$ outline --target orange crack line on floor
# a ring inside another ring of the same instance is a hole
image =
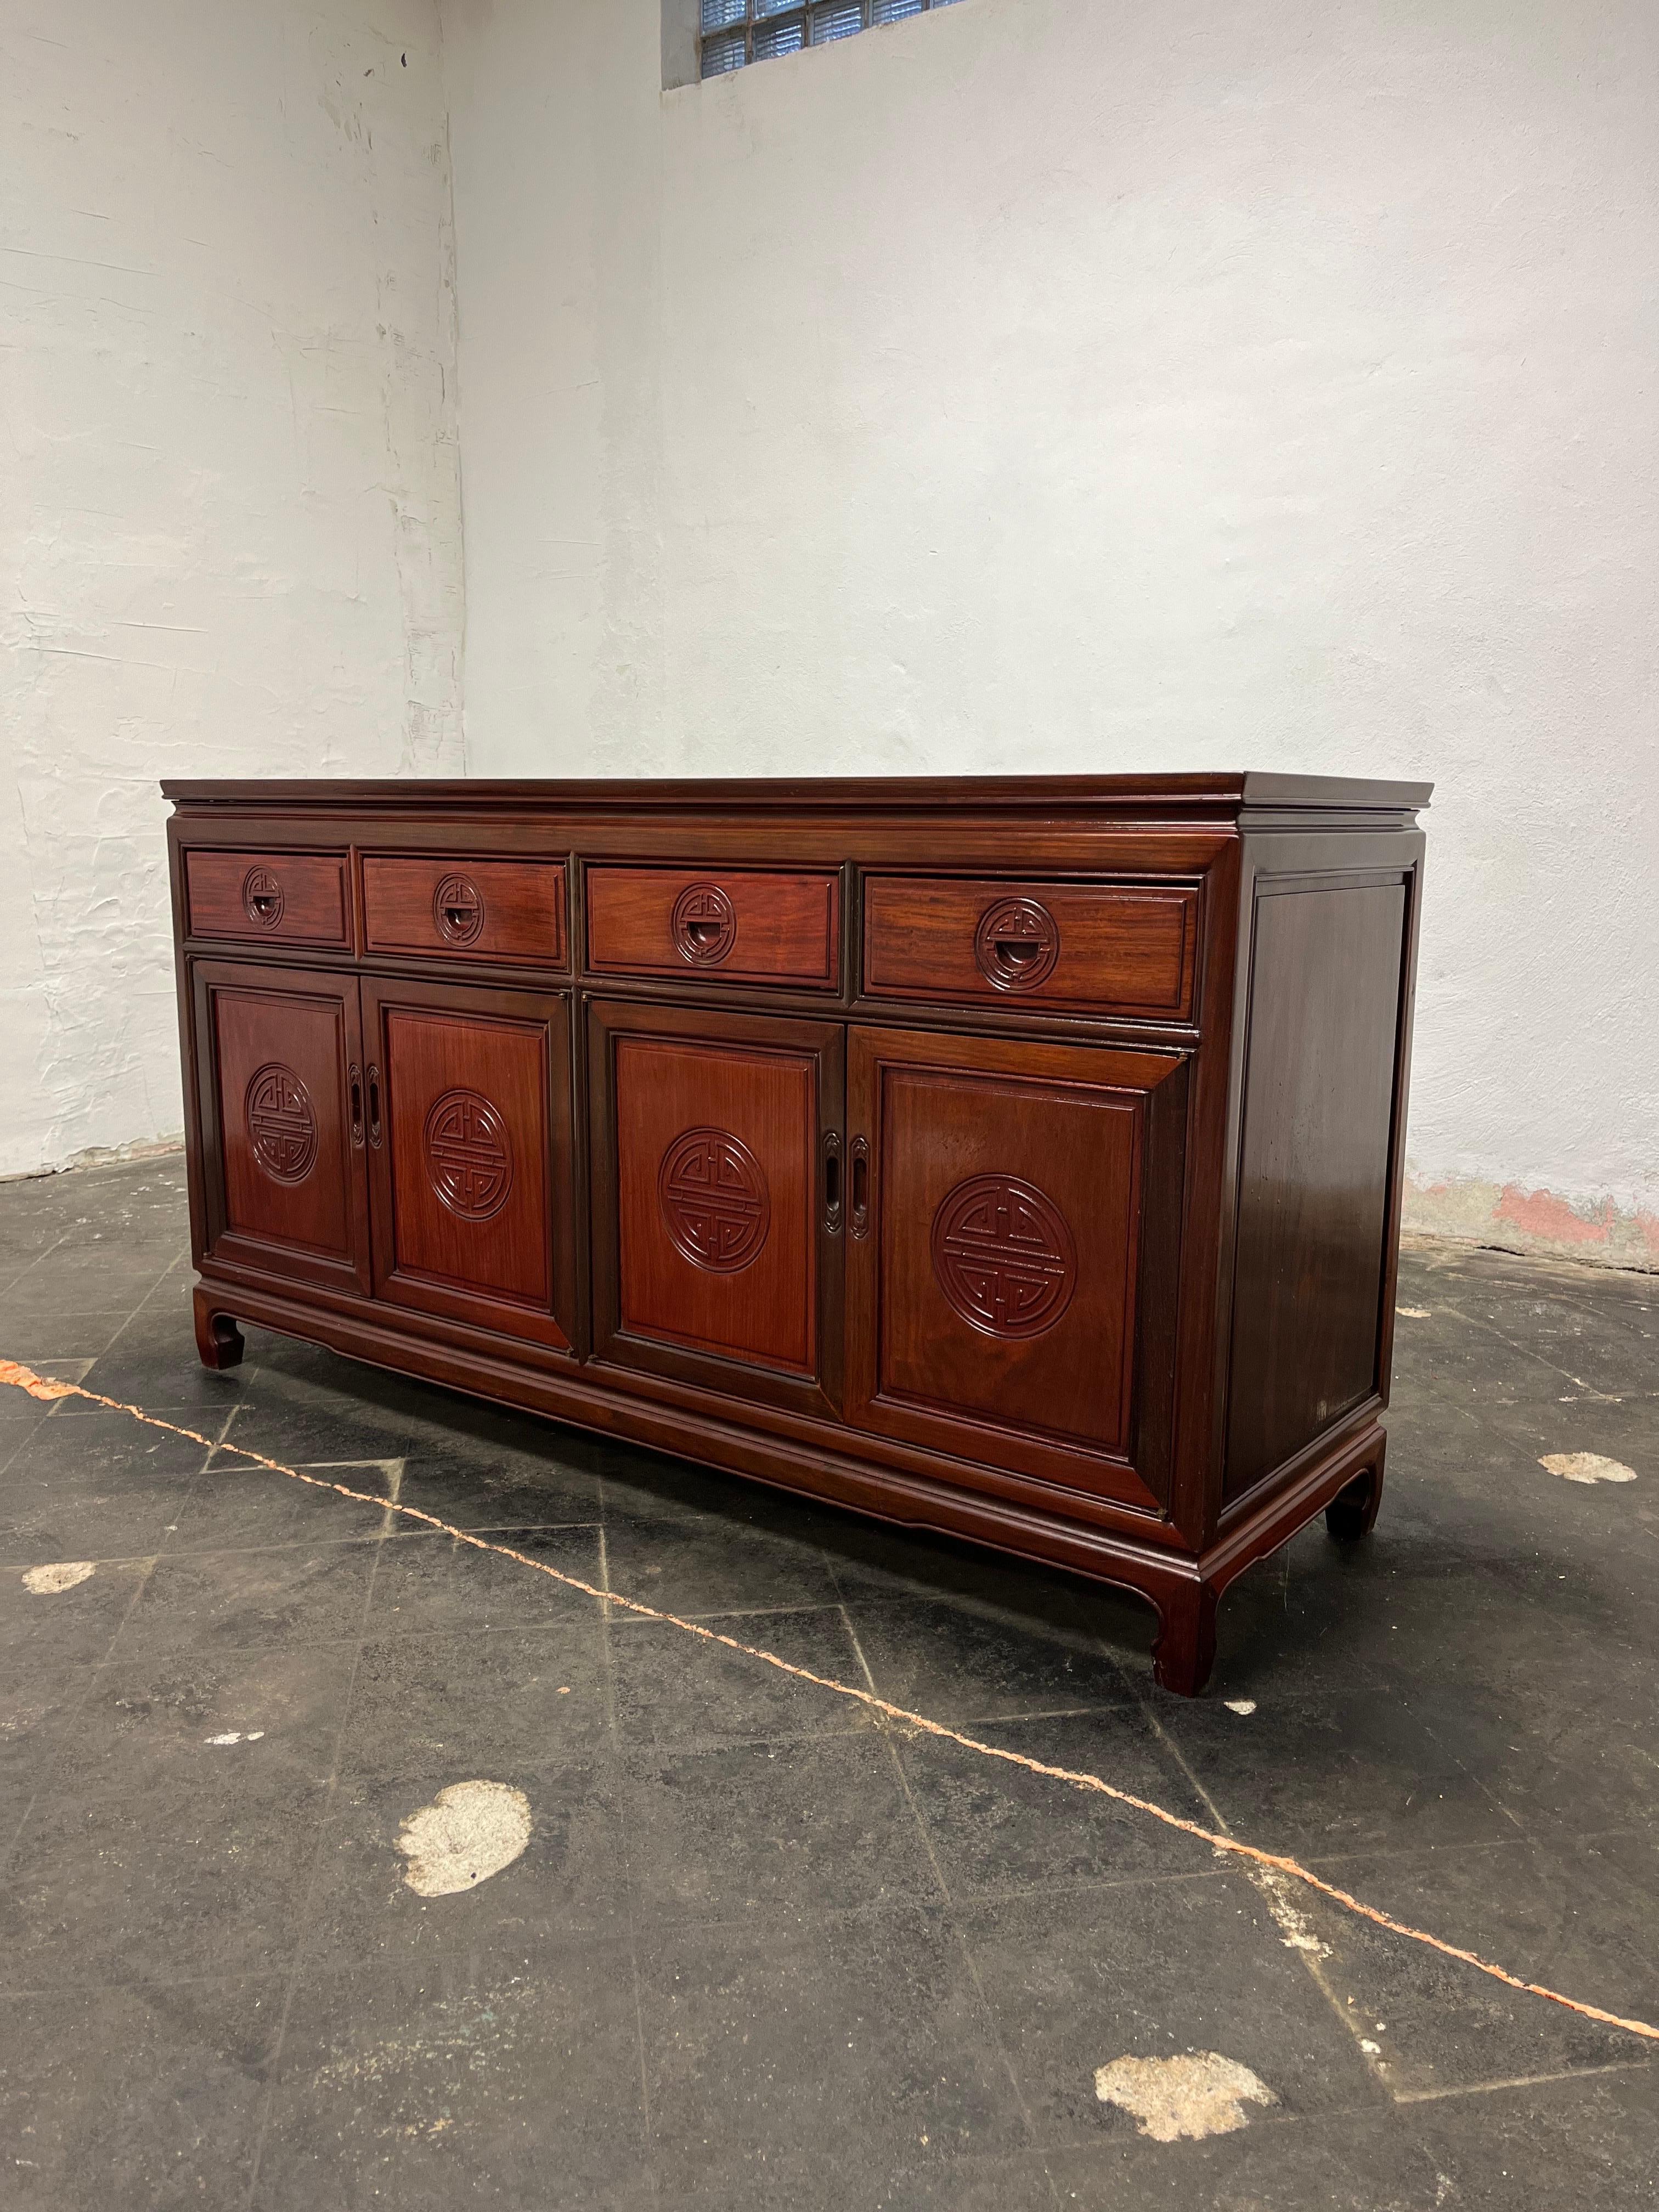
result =
[[[218,1443],[189,1429],[76,1384],[45,1378],[19,1363],[0,1358],[0,1384],[15,1385],[42,1401],[77,1396],[222,1454],[230,1453],[306,1485],[419,1523],[471,1548],[506,1558],[577,1592],[750,1657],[939,1739],[945,1740],[987,1758],[1105,1798],[1254,1866],[1296,1880],[1354,1915],[1397,1936],[1411,1940],[1522,1993],[1548,2001],[1586,2018],[1659,2044],[1659,2027],[1623,2016],[1516,1975],[1468,1950],[1399,1920],[1325,1880],[1299,1862],[1218,1832],[1106,1781],[1092,1772],[1066,1769],[981,1740],[880,1698],[879,1694],[825,1676],[711,1628],[592,1583],[513,1548],[456,1527],[421,1509],[307,1474],[241,1444]]]

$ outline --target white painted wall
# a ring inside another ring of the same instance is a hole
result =
[[[6,763],[0,785],[0,1175],[171,1135],[182,1127],[159,776],[459,772],[461,587],[448,166],[434,0],[0,0],[0,720]]]
[[[469,606],[466,665],[468,766],[480,775],[1287,768],[1437,779],[1412,1138],[1420,1219],[1534,1233],[1608,1255],[1659,1249],[1659,768],[1655,751],[1659,31],[1653,0],[978,0],[710,85],[659,91],[659,0],[442,0],[455,171]]]

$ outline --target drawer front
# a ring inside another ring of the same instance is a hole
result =
[[[189,930],[193,936],[349,948],[344,855],[287,852],[261,853],[195,849],[185,854],[185,874]]]
[[[865,884],[863,992],[870,998],[945,999],[1085,1012],[1118,1012],[1176,1020],[1191,1013],[1196,938],[1196,891],[1187,888],[986,879],[971,881],[913,877],[872,877]]]
[[[822,989],[835,989],[839,975],[839,880],[834,874],[597,866],[586,874],[587,958],[592,971],[769,982]]]
[[[371,953],[410,953],[499,963],[563,966],[565,959],[565,869],[556,862],[370,855],[362,860],[365,947]]]

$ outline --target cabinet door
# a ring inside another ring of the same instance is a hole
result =
[[[368,1238],[356,981],[337,974],[199,961],[193,967],[194,1045],[204,1181],[205,1242],[201,1257],[354,1291],[368,1288]]]
[[[842,1097],[845,1033],[838,1024],[598,1002],[590,1007],[595,1352],[607,1359],[772,1401],[828,1411],[837,1393],[840,1288],[839,1125]]]
[[[364,978],[362,986],[374,1242],[374,1290],[379,1298],[564,1351],[573,1342],[575,1234],[570,1139],[571,1079],[568,1002],[562,996]]]
[[[1186,1069],[1179,1055],[858,1029],[851,1033],[848,1077],[848,1419],[902,1439],[1152,1509],[1168,1502]]]

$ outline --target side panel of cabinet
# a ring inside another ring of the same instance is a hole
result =
[[[890,1435],[1155,1510],[1168,1504],[1186,1086],[1185,1063],[1179,1056],[854,1029],[849,1051],[848,1419]]]
[[[1382,1359],[1390,1253],[1389,1207],[1409,943],[1407,882],[1331,884],[1259,879],[1255,906],[1240,1158],[1224,1492],[1229,1502],[1244,1494],[1385,1383]]]
[[[575,1220],[570,1136],[571,1073],[568,1002],[563,996],[365,979],[361,987],[371,1065],[367,1072],[375,1294],[380,1298],[565,1351],[574,1336]]]
[[[206,1232],[203,1257],[353,1291],[368,1288],[368,1223],[361,1110],[361,1050],[356,981],[334,974],[198,961],[193,968],[192,998]]]
[[[839,1370],[840,1216],[826,1187],[826,1146],[838,1144],[845,1034],[838,1024],[599,1002],[590,1007],[594,1351],[606,1359],[808,1410],[833,1411]]]

